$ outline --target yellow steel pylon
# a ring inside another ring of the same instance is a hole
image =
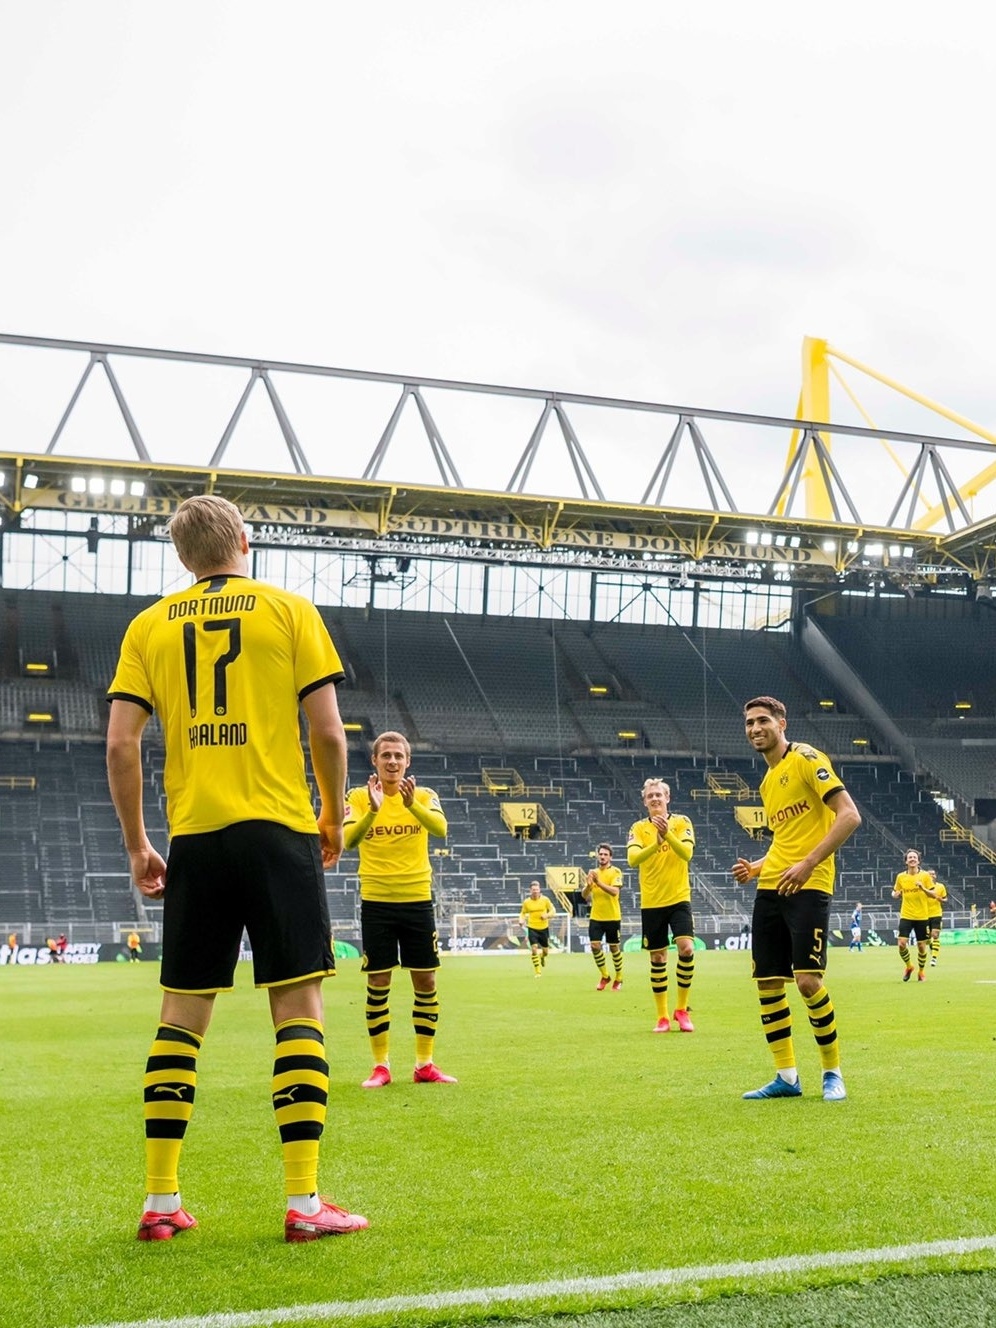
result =
[[[996,445],[995,433],[894,380],[830,345],[825,339],[804,337],[802,352],[802,384],[795,418],[806,423],[830,421],[830,375],[831,371],[867,421],[872,422],[830,360],[839,360],[971,433]],[[831,497],[810,443],[804,464],[806,515],[815,519],[830,519],[833,514]],[[957,492],[963,500],[971,499],[996,479],[996,461],[962,485]],[[929,530],[948,515],[948,503],[941,503],[930,508],[913,523],[913,530]],[[789,447],[789,464],[798,447],[801,431],[793,430]],[[828,433],[821,431],[819,436],[829,449],[831,441]],[[884,443],[891,457],[903,468],[893,449]],[[779,504],[779,513],[784,514],[785,498]]]

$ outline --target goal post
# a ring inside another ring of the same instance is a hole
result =
[[[450,934],[447,947],[451,952],[489,954],[502,954],[527,953],[529,949],[526,931],[520,922],[518,913],[485,914],[453,913],[450,919]],[[558,913],[550,922],[550,947],[552,951],[570,950],[573,919],[567,914]]]

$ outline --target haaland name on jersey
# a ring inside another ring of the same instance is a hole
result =
[[[188,742],[191,749],[214,746],[230,747],[247,745],[248,737],[248,727],[246,723],[204,723],[188,727]]]

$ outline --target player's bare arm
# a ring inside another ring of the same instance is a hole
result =
[[[343,850],[344,793],[347,771],[347,743],[338,708],[335,687],[329,684],[308,694],[302,702],[309,728],[309,745],[320,801],[317,822],[323,867],[335,866]]]
[[[111,702],[107,739],[107,766],[110,791],[121,827],[133,881],[142,894],[150,898],[160,898],[165,888],[166,863],[149,841],[144,822],[141,747],[143,730],[150,714],[141,706],[128,700],[116,699]]]

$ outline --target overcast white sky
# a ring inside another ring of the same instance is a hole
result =
[[[993,348],[992,88],[996,85],[995,23],[979,3],[784,3],[545,0],[342,3],[181,0],[166,7],[125,0],[1,0],[0,107],[4,188],[0,208],[0,331],[277,359],[784,415],[795,410],[802,336],[815,335],[996,430]],[[157,459],[207,460],[243,382],[204,391],[204,437],[170,419],[179,389],[163,400],[136,369],[126,383],[141,407],[139,422]],[[85,362],[75,362],[40,396],[26,356],[0,357],[0,425],[16,447],[44,447]],[[527,410],[522,427],[476,475],[464,422],[455,407],[442,430],[467,482],[501,487],[536,415]],[[383,394],[370,433],[311,457],[316,470],[354,474],[343,452],[368,454],[397,395]],[[862,398],[880,426],[959,433],[871,390]],[[591,443],[602,473],[632,466],[642,490],[650,453]],[[841,396],[834,417],[857,422]]]

